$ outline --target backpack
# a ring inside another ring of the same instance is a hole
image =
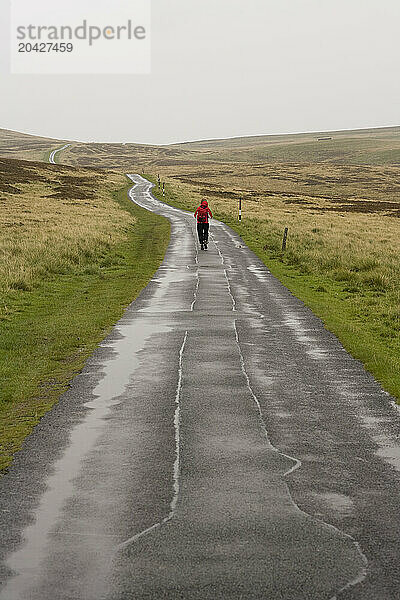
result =
[[[201,208],[201,206],[198,210],[197,215],[197,219],[199,223],[206,223],[207,221],[208,213],[208,209],[206,208]]]

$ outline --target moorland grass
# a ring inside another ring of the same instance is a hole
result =
[[[123,170],[124,173],[134,165],[137,172],[143,168],[150,172],[156,167],[180,167],[187,164],[232,163],[294,164],[355,165],[400,165],[400,127],[362,129],[361,130],[305,133],[297,134],[256,136],[218,140],[207,140],[162,146],[137,144],[99,143],[74,143],[62,153],[62,162],[68,165],[102,167]],[[61,147],[65,142],[0,129],[0,156],[33,160],[41,160],[50,148]]]
[[[0,251],[5,259],[0,275],[1,286],[0,351],[0,470],[5,470],[24,439],[47,411],[53,406],[76,373],[80,371],[86,359],[123,313],[124,309],[148,282],[162,261],[169,239],[169,222],[134,205],[127,197],[128,185],[123,177],[114,173],[96,174],[97,184],[88,182],[93,178],[89,171],[68,171],[71,186],[87,191],[86,198],[67,198],[65,190],[56,190],[66,173],[65,168],[53,167],[51,175],[35,166],[38,175],[48,179],[48,183],[18,185],[24,190],[6,203],[6,217],[0,225],[3,240]],[[47,197],[42,199],[44,184]],[[54,173],[59,182],[51,181]],[[49,192],[57,195],[49,199]]]
[[[62,152],[62,162],[66,164],[109,168],[126,170],[135,165],[138,172],[144,168],[147,172],[170,167],[178,171],[186,165],[194,166],[220,164],[278,165],[283,163],[287,165],[341,165],[346,166],[373,165],[400,166],[400,127],[367,130],[334,132],[323,134],[333,139],[318,141],[320,134],[316,133],[292,135],[266,136],[217,140],[160,146],[129,144],[76,143]],[[3,146],[0,133],[0,153]],[[15,152],[21,142],[14,147]]]

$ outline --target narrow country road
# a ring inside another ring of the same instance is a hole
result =
[[[58,153],[62,151],[71,146],[72,145],[68,143],[62,147],[55,150],[51,152],[49,158],[49,162],[52,164],[56,164],[55,158],[57,154]]]
[[[0,480],[1,558],[1,600],[255,599],[282,600],[394,600],[400,598],[400,476],[399,413],[391,399],[300,301],[278,282],[232,230],[217,221],[211,224],[212,238],[207,252],[198,251],[193,215],[162,204],[152,196],[149,182],[133,174],[132,201],[171,220],[171,241],[162,267],[87,363],[59,404],[44,418],[18,454],[9,473]]]

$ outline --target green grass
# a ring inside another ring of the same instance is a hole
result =
[[[336,277],[310,272],[295,262],[296,252],[290,252],[291,244],[296,243],[288,236],[288,250],[284,256],[279,249],[274,234],[269,241],[265,234],[265,228],[258,219],[245,219],[240,223],[230,215],[222,212],[215,211],[214,216],[234,229],[277,278],[297,297],[303,301],[324,323],[327,329],[333,332],[352,356],[361,361],[369,372],[381,383],[382,387],[400,401],[400,316],[398,290],[383,290],[380,281],[366,281],[362,284],[346,280],[345,274],[337,273]],[[196,207],[192,198],[169,183],[166,186],[166,196],[162,199],[162,193],[156,186],[154,194],[165,202],[182,209],[192,211]],[[147,178],[156,184],[156,177],[152,175]]]
[[[92,274],[88,268],[84,274],[58,275],[43,281],[31,291],[15,293],[9,300],[11,317],[0,322],[0,377],[1,381],[0,418],[0,470],[4,471],[11,462],[13,453],[19,449],[23,440],[49,409],[53,406],[72,379],[82,368],[86,359],[122,315],[125,308],[147,284],[162,261],[168,244],[170,227],[168,221],[134,205],[127,197],[128,186],[115,193],[115,202],[135,217],[136,222],[127,233],[127,239],[111,249],[109,257],[102,256],[102,264],[110,265],[100,269],[95,263]]]

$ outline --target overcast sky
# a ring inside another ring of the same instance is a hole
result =
[[[152,0],[152,72],[148,75],[90,75],[38,76],[10,75],[8,62],[8,0],[0,0],[1,55],[0,72],[0,127],[65,139],[88,141],[123,141],[160,144],[188,140],[236,136],[400,125],[400,45],[399,40],[400,0]]]

